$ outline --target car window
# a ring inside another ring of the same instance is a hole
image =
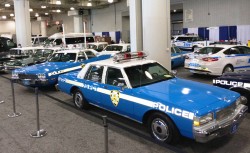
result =
[[[200,49],[196,51],[195,52],[195,53],[200,54],[215,54],[222,50],[224,48],[220,47],[205,47]]]
[[[55,41],[56,45],[61,45],[62,43],[62,39],[56,39]]]
[[[108,51],[122,51],[123,46],[119,46],[115,45],[116,46],[107,46],[105,50]]]
[[[250,48],[248,47],[243,46],[239,46],[238,48],[241,54],[250,54]]]
[[[96,57],[96,55],[91,51],[85,51],[86,55],[87,55],[88,59]]]
[[[192,41],[192,37],[179,37],[175,40],[182,41]]]
[[[76,57],[76,53],[56,53],[55,55],[54,53],[48,61],[53,62],[64,62],[71,61],[75,61]]]
[[[90,66],[89,70],[88,70],[87,74],[86,74],[84,79],[92,81],[101,83],[103,71],[103,66]]]
[[[110,85],[124,87],[126,85],[125,81],[120,69],[110,68],[107,69],[106,80],[106,84],[109,84]]]
[[[127,47],[127,52],[131,52],[131,48],[129,44]]]

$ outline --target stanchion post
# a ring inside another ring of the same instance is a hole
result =
[[[14,81],[12,80],[10,80],[11,82],[12,93],[13,107],[13,113],[8,115],[8,117],[12,117],[10,118],[21,116],[21,113],[17,112],[16,113],[15,99],[14,86]]]
[[[106,116],[102,116],[103,120],[104,132],[104,144],[105,146],[104,145],[105,149],[105,153],[108,153],[108,127],[107,120],[107,116],[105,115]]]
[[[37,131],[34,132],[30,134],[31,137],[38,138],[45,136],[47,133],[44,129],[40,129],[39,113],[39,109],[38,94],[38,89],[36,86],[35,90],[36,98],[36,110],[37,114],[36,112],[37,122]]]

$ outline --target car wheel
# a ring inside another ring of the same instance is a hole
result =
[[[250,95],[245,93],[243,93],[240,95],[244,98],[242,99],[246,99],[247,103],[246,102],[246,107],[247,105],[249,109],[250,105]],[[250,112],[250,110],[248,109],[249,114]]]
[[[150,116],[148,124],[148,129],[152,137],[158,141],[168,143],[176,143],[179,139],[180,135],[178,130],[169,117],[163,114],[159,113],[154,113],[154,114]]]
[[[89,104],[88,103],[85,99],[82,93],[79,89],[75,89],[77,90],[74,90],[73,95],[73,100],[76,107],[80,109],[88,109]]]
[[[225,66],[222,73],[233,72],[234,71],[232,66],[228,65],[226,66]]]

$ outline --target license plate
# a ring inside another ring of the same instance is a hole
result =
[[[200,64],[196,63],[189,63],[189,67],[193,67],[198,68],[200,67]]]
[[[30,80],[24,80],[22,81],[24,85],[30,85]]]
[[[233,124],[231,127],[231,134],[235,133],[237,131],[238,127],[238,125],[237,124]]]

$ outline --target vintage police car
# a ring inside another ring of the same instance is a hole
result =
[[[105,59],[109,58],[111,56],[96,56],[96,51],[90,49],[82,50],[77,49],[73,50],[69,50],[59,51],[53,54],[47,62],[26,67],[18,69],[12,71],[12,79],[20,82],[25,85],[36,86],[44,86],[53,85],[57,83],[57,81],[59,74],[60,74],[72,71],[80,70],[82,67],[82,65],[93,61]]]
[[[35,53],[31,53],[28,55],[24,55],[20,58],[18,58],[12,59],[3,63],[6,72],[14,69],[32,65],[41,63],[46,62],[48,57],[49,57],[55,52],[61,50],[63,50],[63,48],[59,47],[49,47],[51,48],[45,47],[32,47],[34,52]]]
[[[180,66],[183,66],[184,65],[185,57],[186,54],[191,53],[189,52],[180,50],[178,47],[174,46],[172,47],[171,48],[171,66],[172,68]]]
[[[151,134],[156,140],[168,143],[175,142],[180,135],[193,139],[199,142],[206,142],[217,137],[236,132],[239,125],[246,113],[248,107],[242,104],[244,102],[238,93],[229,90],[178,78],[173,75],[156,61],[143,59],[144,54],[141,52],[130,54],[121,54],[115,55],[113,59],[106,60],[88,63],[80,72],[73,72],[60,75],[58,79],[58,89],[70,95],[73,95],[73,100],[77,108],[87,108],[89,104],[95,105],[147,125]],[[137,59],[131,60],[137,56],[142,58],[141,60]]]
[[[250,48],[246,46],[238,45],[210,45],[212,46],[205,47],[187,55],[185,61],[185,68],[190,70],[191,73],[195,73],[211,75],[220,75],[227,72],[231,72],[235,71],[246,70],[250,69]]]
[[[247,71],[241,71],[237,72],[225,73],[221,76],[217,78],[213,79],[213,85],[228,89],[233,90],[231,91],[235,91],[239,93],[240,93],[243,98],[247,100],[244,100],[248,102],[246,104],[249,108],[250,104],[250,72],[249,70]],[[249,113],[250,111],[250,110],[248,111]]]

